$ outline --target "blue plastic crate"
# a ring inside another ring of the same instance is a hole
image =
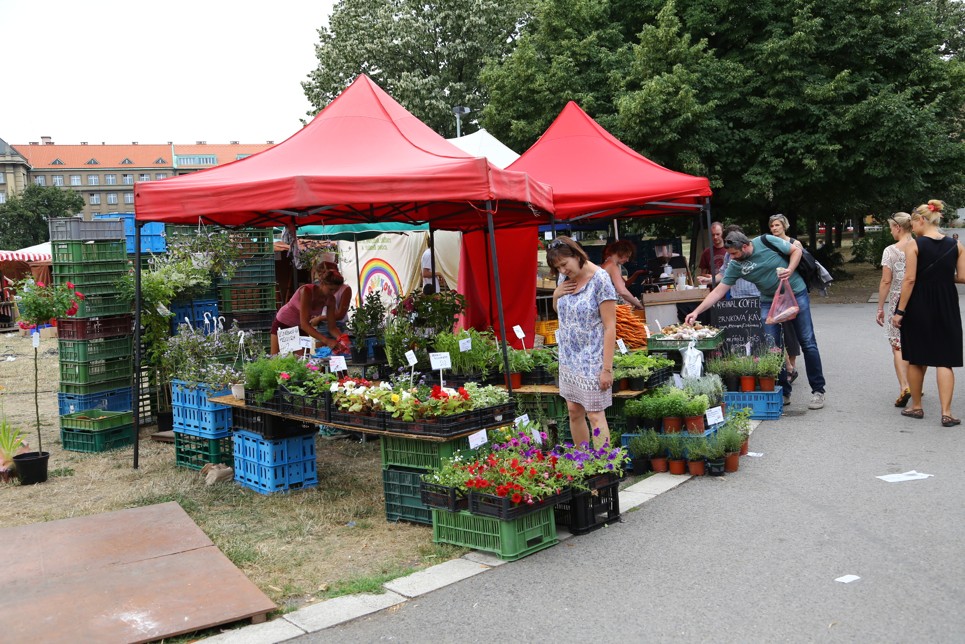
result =
[[[204,299],[181,303],[172,303],[170,310],[174,314],[171,319],[172,335],[177,335],[179,326],[189,320],[193,327],[208,333],[213,332],[219,316],[218,303],[216,299]],[[205,314],[208,314],[209,325],[205,327]]]
[[[243,486],[263,494],[275,493],[316,486],[318,483],[317,466],[315,458],[269,465],[241,458],[235,455],[234,460],[234,480]]]
[[[178,405],[172,405],[173,419],[173,429],[201,438],[223,438],[230,435],[232,426],[232,407],[216,410],[208,410]]]
[[[760,391],[750,392],[732,392],[728,391],[724,393],[724,400],[729,410],[733,410],[751,408],[751,418],[757,420],[772,420],[779,419],[783,412],[783,396],[782,387],[778,386],[773,392],[764,392]]]
[[[185,381],[175,379],[171,381],[172,395],[172,406],[191,407],[202,410],[213,411],[230,409],[230,406],[208,402],[207,397],[230,395],[230,388],[216,391],[204,384],[199,384],[195,387],[189,387]]]
[[[58,393],[59,415],[65,415],[71,413],[92,409],[98,409],[106,411],[127,411],[132,410],[132,390],[129,386],[97,393],[81,394]]]
[[[234,431],[233,453],[235,458],[272,466],[280,464],[309,460],[314,461],[316,457],[315,444],[315,432],[295,437],[275,439],[266,439],[256,433],[244,431]]]
[[[150,222],[144,224],[141,229],[141,251],[159,253],[166,251],[165,224],[160,222]],[[123,220],[128,254],[135,254],[135,222],[134,213],[109,213],[96,215],[93,219],[119,219]]]

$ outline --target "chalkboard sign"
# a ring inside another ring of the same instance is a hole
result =
[[[725,330],[725,339],[722,348],[725,352],[744,355],[746,343],[751,342],[751,352],[766,344],[765,334],[761,320],[760,301],[758,297],[723,299],[710,309],[710,324],[714,326]]]

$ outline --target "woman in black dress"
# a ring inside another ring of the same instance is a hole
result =
[[[956,283],[965,283],[965,250],[959,242],[943,234],[939,229],[944,203],[936,199],[915,208],[912,214],[912,230],[916,236],[915,243],[906,246],[906,266],[899,302],[892,318],[892,324],[900,328],[902,352],[904,358],[909,362],[908,379],[911,390],[911,406],[900,413],[905,416],[918,419],[924,418],[921,400],[924,375],[928,366],[935,366],[941,409],[941,424],[948,428],[962,422],[951,415],[951,404],[954,387],[954,373],[951,368],[963,366],[962,325]]]

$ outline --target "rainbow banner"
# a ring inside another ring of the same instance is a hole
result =
[[[389,262],[380,258],[374,258],[365,262],[360,272],[361,285],[360,296],[362,300],[371,292],[379,292],[384,302],[391,302],[398,298],[401,292],[401,284],[398,273]]]

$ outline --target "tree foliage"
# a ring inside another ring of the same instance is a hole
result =
[[[316,53],[319,63],[302,86],[316,114],[360,74],[365,73],[418,118],[445,136],[455,136],[454,106],[468,106],[475,116],[490,99],[478,79],[484,60],[505,58],[512,50],[520,27],[526,18],[532,0],[432,0],[423,3],[412,0],[341,0],[334,8],[328,27],[320,28]]]
[[[71,216],[83,210],[84,202],[81,195],[71,190],[52,186],[48,187],[29,185],[21,194],[10,197],[6,203],[0,205],[0,248],[14,250],[38,244],[49,240],[49,232],[48,223],[51,218]]]

